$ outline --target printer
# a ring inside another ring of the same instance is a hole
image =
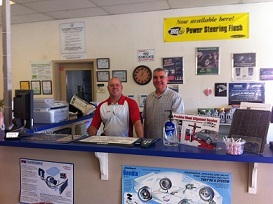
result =
[[[34,118],[34,123],[56,123],[70,119],[69,118],[69,105],[67,102],[63,101],[54,101],[54,99],[50,99],[46,98],[48,99],[34,99],[34,112],[33,110]]]

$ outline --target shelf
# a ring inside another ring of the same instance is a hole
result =
[[[220,126],[231,126],[231,124],[227,123],[220,123]]]

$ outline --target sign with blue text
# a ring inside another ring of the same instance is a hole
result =
[[[210,203],[217,204],[231,204],[231,194],[232,178],[231,173],[223,172],[215,172],[191,170],[186,170],[166,168],[147,167],[139,166],[128,166],[124,165],[122,169],[122,203],[155,204],[170,204],[177,203],[206,204]]]

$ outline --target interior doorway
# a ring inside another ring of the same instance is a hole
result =
[[[91,70],[68,70],[65,72],[66,76],[66,101],[69,102],[73,96],[74,95],[76,95],[82,99],[88,102],[91,102],[92,100],[92,84],[90,79],[92,78],[91,74]]]
[[[76,95],[84,100],[88,102],[94,101],[96,100],[94,90],[95,84],[94,75],[95,63],[94,65],[95,60],[77,60],[73,61],[69,60],[62,61],[53,61],[54,77],[54,99],[57,100],[66,101],[69,103],[74,94]]]

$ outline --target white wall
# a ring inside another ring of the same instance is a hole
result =
[[[31,72],[30,65],[32,61],[61,60],[60,47],[60,38],[59,25],[63,23],[84,21],[86,29],[86,54],[87,58],[92,59],[103,57],[109,57],[111,61],[111,70],[116,69],[126,69],[128,76],[128,82],[124,84],[124,94],[147,94],[154,90],[152,82],[145,86],[140,86],[135,83],[132,78],[132,72],[135,67],[140,64],[137,60],[137,49],[155,49],[155,61],[143,63],[147,65],[153,69],[162,66],[162,57],[172,57],[183,56],[184,60],[184,71],[185,83],[179,86],[179,92],[184,98],[186,113],[196,113],[197,107],[227,107],[228,98],[224,97],[205,96],[203,92],[205,88],[214,88],[214,83],[223,82],[231,82],[231,61],[232,53],[257,52],[257,80],[259,75],[259,68],[264,68],[273,67],[272,49],[273,45],[272,35],[273,25],[271,21],[273,18],[273,3],[257,3],[255,4],[242,4],[226,6],[170,10],[155,12],[96,17],[80,19],[74,19],[58,21],[49,21],[38,23],[12,25],[11,29],[12,53],[12,79],[13,89],[19,88],[19,81],[24,80],[31,80]],[[242,13],[249,12],[250,16],[249,29],[250,27],[250,39],[219,40],[167,43],[163,42],[163,19],[172,17],[232,13]],[[195,76],[195,47],[213,47],[220,47],[220,74],[216,76]],[[271,92],[273,85],[273,81],[266,81],[266,103],[272,103],[273,99]],[[102,100],[108,96],[107,92],[104,94],[97,94],[97,99]],[[4,89],[0,87],[0,97]],[[0,86],[3,87],[1,81]]]

